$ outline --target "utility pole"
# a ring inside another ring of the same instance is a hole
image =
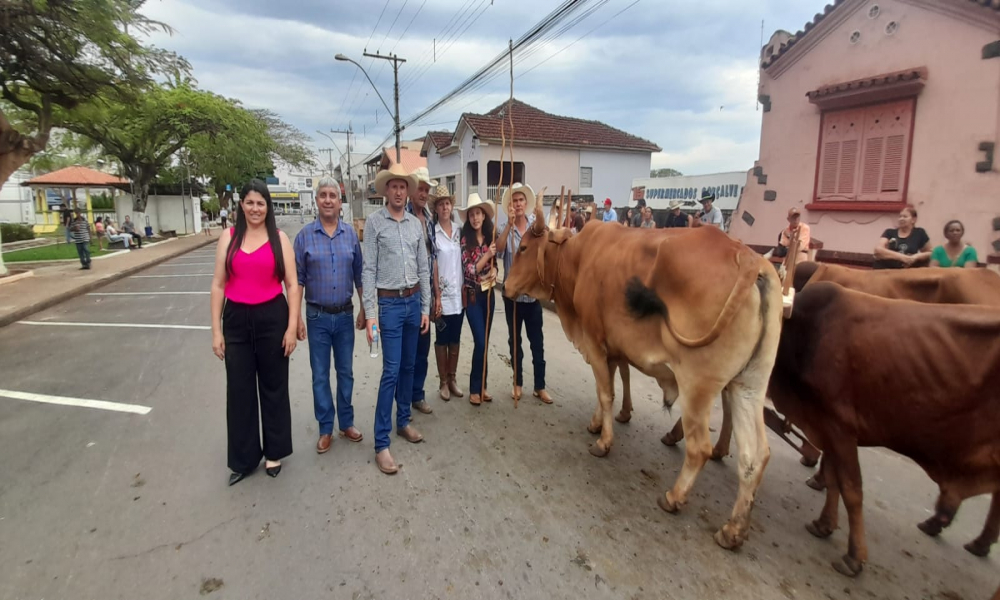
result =
[[[347,130],[339,130],[331,129],[330,132],[335,133],[346,134],[347,138],[346,152],[347,158],[347,181],[346,190],[347,192],[349,205],[353,211],[355,207],[353,201],[353,182],[351,178],[351,142],[350,138],[353,133],[350,123]]]
[[[377,52],[373,54],[365,52],[363,55],[367,57],[392,61],[394,78],[394,102],[395,106],[394,117],[395,145],[396,153],[396,161],[398,164],[401,160],[401,142],[400,138],[402,130],[400,126],[399,111],[399,93],[398,72],[400,63],[406,62],[405,59],[398,58],[396,54],[390,55],[381,55]]]

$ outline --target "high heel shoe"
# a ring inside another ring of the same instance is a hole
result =
[[[239,473],[233,472],[230,476],[228,486],[232,486],[241,481],[248,475],[244,473]]]
[[[273,467],[268,467],[265,469],[267,475],[273,478],[277,477],[281,470],[281,464]]]

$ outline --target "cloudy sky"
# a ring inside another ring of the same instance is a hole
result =
[[[358,151],[369,152],[391,133],[392,119],[355,65],[333,60],[338,52],[353,58],[366,68],[385,99],[392,106],[392,72],[388,63],[362,57],[364,51],[396,54],[408,60],[400,69],[401,90],[400,111],[404,122],[444,96],[562,3],[556,0],[148,0],[145,15],[166,22],[176,30],[172,36],[158,34],[150,41],[186,56],[201,87],[242,101],[246,106],[270,108],[314,138],[317,149],[331,144],[315,131],[354,127]],[[690,175],[750,168],[757,155],[760,115],[755,105],[758,56],[763,19],[765,41],[775,29],[798,30],[824,6],[822,0],[589,0],[578,16],[590,8],[594,11],[572,28],[515,64],[514,94],[519,99],[551,113],[601,121],[657,143],[664,151],[653,156],[653,168],[672,167]],[[403,133],[404,140],[420,137],[428,130],[453,130],[462,112],[486,112],[508,98],[509,80],[505,76],[474,92],[459,97]],[[431,59],[437,38],[437,61]],[[335,136],[342,150],[344,136]]]

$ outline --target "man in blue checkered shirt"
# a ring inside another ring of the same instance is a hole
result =
[[[331,178],[322,178],[318,184],[316,199],[318,218],[303,228],[296,237],[294,244],[298,282],[303,287],[306,304],[306,321],[299,320],[298,338],[304,341],[308,336],[315,416],[319,424],[319,438],[315,449],[321,454],[330,450],[335,414],[339,420],[340,435],[354,442],[360,442],[364,435],[355,427],[352,402],[353,384],[353,359],[355,332],[364,328],[365,314],[362,296],[362,250],[355,230],[340,220],[342,202],[339,183]],[[337,378],[337,402],[335,411],[330,382],[331,349]],[[361,308],[355,321],[352,294],[356,288]]]
[[[433,291],[432,308],[439,296],[438,278],[436,268],[436,231],[432,215],[427,206],[430,190],[437,185],[438,181],[431,181],[428,169],[420,166],[411,173],[417,182],[417,192],[411,195],[406,207],[407,212],[417,217],[420,221],[424,231],[424,241],[427,246],[429,269]],[[418,341],[414,372],[412,400],[412,408],[427,415],[433,412],[426,399],[424,388],[429,366],[429,352],[431,344],[431,335],[429,330],[421,334]]]

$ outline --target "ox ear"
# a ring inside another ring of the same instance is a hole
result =
[[[569,229],[561,228],[549,232],[549,241],[558,244],[562,244],[570,238],[572,234]]]

